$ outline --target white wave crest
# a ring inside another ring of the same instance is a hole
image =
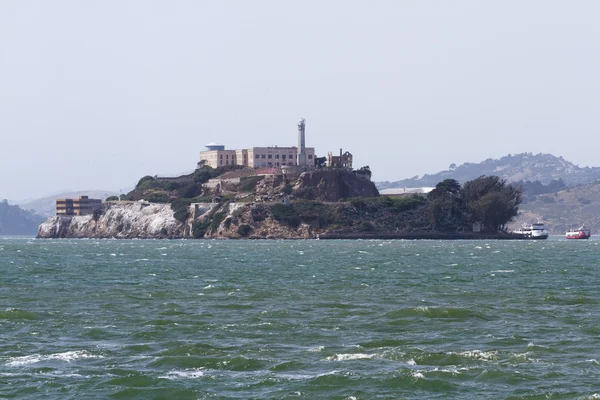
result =
[[[346,361],[351,360],[366,359],[370,359],[376,356],[373,354],[356,353],[354,354],[338,354],[328,357],[327,360],[334,361]]]
[[[67,351],[69,352],[58,353],[45,355],[37,354],[26,356],[14,357],[9,359],[6,364],[8,366],[18,366],[30,364],[34,364],[40,362],[50,360],[57,360],[69,362],[80,359],[93,358],[105,358],[100,355],[93,355],[85,351]]]
[[[184,379],[195,379],[203,377],[205,373],[200,369],[192,369],[194,370],[174,371],[170,371],[165,375],[159,377],[162,378],[171,380]]]
[[[457,354],[464,357],[476,360],[489,361],[498,360],[498,351],[491,351],[485,352],[478,350],[470,350],[458,353],[448,353],[451,354]]]
[[[416,371],[414,372],[412,372],[411,375],[413,378],[420,379],[425,379],[425,377],[422,372]]]

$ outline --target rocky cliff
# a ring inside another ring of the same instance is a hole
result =
[[[52,216],[40,225],[38,231],[38,237],[43,238],[175,238],[186,237],[186,225],[174,218],[172,209],[169,204],[161,204],[142,202],[106,202],[102,210],[94,215],[78,216]]]
[[[189,218],[183,223],[174,218],[174,213],[169,204],[161,204],[142,202],[108,202],[96,216],[51,216],[38,227],[38,238],[197,238],[201,237],[212,238],[265,238],[269,239],[282,238],[289,239],[314,238],[318,232],[310,225],[300,221],[296,224],[289,224],[284,221],[279,221],[273,216],[270,205],[259,203],[191,204]]]
[[[299,176],[294,186],[294,192],[302,192],[306,187],[314,191],[315,199],[322,201],[337,201],[341,199],[346,199],[354,197],[378,197],[379,193],[375,185],[367,176],[350,171],[339,169],[322,169],[312,171],[304,172]]]

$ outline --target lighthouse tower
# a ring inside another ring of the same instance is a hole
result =
[[[298,145],[297,164],[300,166],[307,166],[307,159],[305,141],[305,129],[306,123],[303,117],[298,124]]]

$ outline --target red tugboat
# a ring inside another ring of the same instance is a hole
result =
[[[569,239],[589,239],[591,236],[591,230],[584,225],[583,224],[580,228],[576,229],[570,229],[570,230],[566,232],[566,238]]]

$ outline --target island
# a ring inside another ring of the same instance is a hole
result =
[[[357,170],[336,167],[308,169],[298,168],[258,169],[234,165],[214,168],[203,164],[192,173],[173,178],[146,176],[139,180],[134,190],[120,197],[111,197],[87,214],[53,216],[40,225],[38,233],[39,238],[168,238],[331,239],[381,238],[398,239],[463,239],[519,238],[506,232],[506,225],[517,213],[522,194],[519,188],[509,184],[496,176],[485,176],[466,182],[462,187],[456,180],[446,179],[427,194],[404,194],[393,196],[381,196],[370,178],[371,172],[367,166]]]

